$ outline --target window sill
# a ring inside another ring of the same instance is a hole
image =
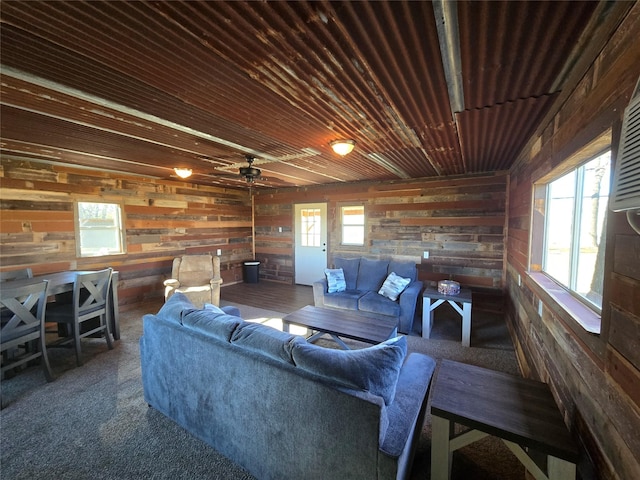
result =
[[[601,317],[594,311],[575,298],[568,292],[559,286],[542,272],[528,272],[528,276],[539,289],[548,296],[551,301],[558,305],[564,314],[563,318],[572,320],[589,333],[599,335],[601,331]]]

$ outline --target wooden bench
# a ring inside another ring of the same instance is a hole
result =
[[[443,359],[433,385],[433,396],[431,402],[432,426],[432,447],[431,480],[449,480],[453,452],[488,435],[499,436],[536,480],[561,480],[575,479],[578,449],[565,424],[548,386],[544,383],[474,366]],[[525,449],[534,450],[546,456],[546,466],[540,467]],[[470,428],[459,435],[453,435],[455,422]]]

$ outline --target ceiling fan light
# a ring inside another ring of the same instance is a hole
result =
[[[344,156],[351,152],[354,149],[356,141],[349,139],[343,140],[335,140],[329,143],[334,152],[339,155]]]
[[[191,176],[192,174],[192,169],[188,168],[174,168],[175,174],[181,178],[185,179]]]

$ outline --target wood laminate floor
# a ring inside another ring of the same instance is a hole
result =
[[[222,285],[220,296],[221,300],[265,309],[283,313],[290,313],[305,306],[314,304],[312,287],[301,285],[289,285],[275,282],[261,281],[258,283],[239,283],[231,285]]]

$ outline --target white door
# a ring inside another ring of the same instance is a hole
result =
[[[295,253],[295,284],[310,285],[324,276],[324,270],[327,266],[327,206],[325,202],[316,204],[297,204],[294,209],[295,221]]]

